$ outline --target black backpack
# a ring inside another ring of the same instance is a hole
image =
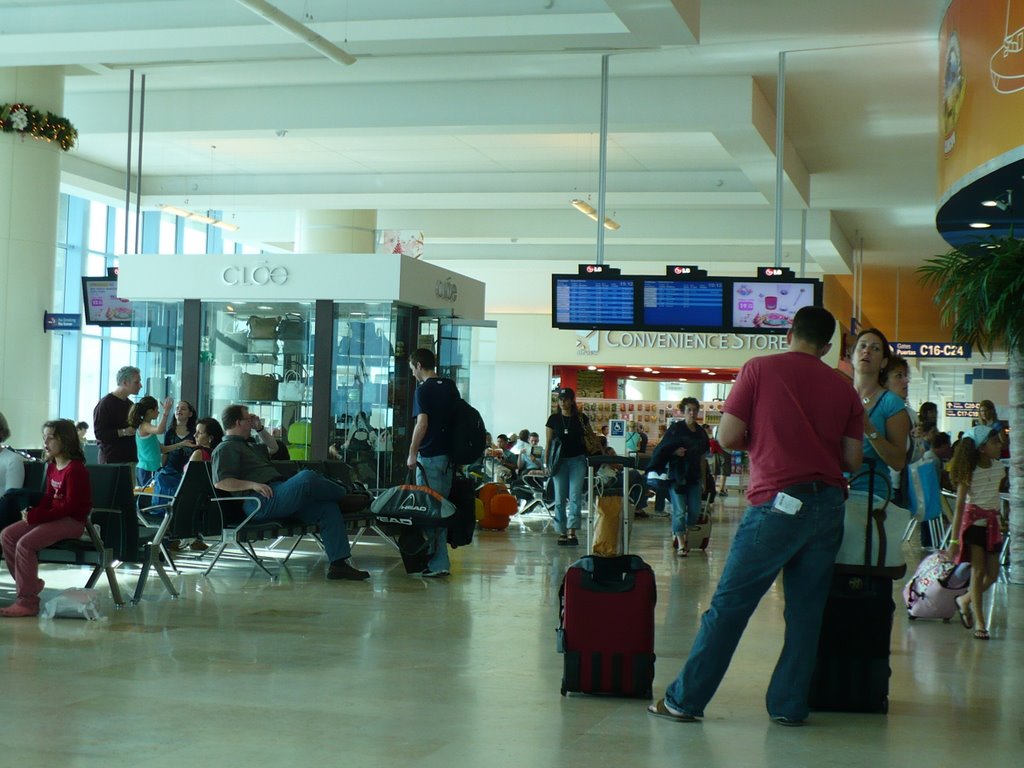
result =
[[[481,458],[485,450],[486,432],[483,420],[479,412],[465,400],[460,397],[456,402],[448,432],[452,463],[459,465],[471,464]]]

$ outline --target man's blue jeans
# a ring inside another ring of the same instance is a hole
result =
[[[255,519],[260,520],[270,520],[294,517],[308,523],[318,524],[326,553],[331,562],[350,557],[351,551],[346,530],[338,504],[339,500],[347,494],[343,486],[332,482],[310,470],[303,470],[290,478],[269,483],[274,493],[270,499],[265,499]],[[252,502],[246,502],[247,512],[251,511]],[[253,491],[244,495],[256,495]]]
[[[565,534],[568,529],[577,530],[581,527],[582,513],[582,499],[587,471],[586,457],[582,455],[563,459],[557,471],[553,476],[555,500],[555,527],[558,534]]]
[[[724,676],[750,616],[781,570],[785,601],[785,641],[765,698],[769,716],[803,720],[808,716],[808,689],[816,658],[821,620],[831,581],[833,563],[843,535],[844,491],[818,483],[794,487],[786,492],[804,502],[795,516],[772,509],[772,502],[748,508],[732,544],[725,568],[708,610],[702,616],[701,625],[683,669],[666,691],[666,702],[674,709],[700,717]]]
[[[426,485],[446,498],[450,495],[454,473],[449,457],[444,455],[432,457],[418,456],[418,460],[422,467],[417,467],[417,484]],[[448,549],[446,528],[432,528],[423,530],[431,543],[431,555],[426,569],[433,572],[450,571],[450,561]]]
[[[670,489],[670,496],[672,507],[672,534],[680,536],[684,536],[688,527],[696,525],[700,514],[701,504],[701,486],[699,481],[695,481],[677,490],[674,486]]]

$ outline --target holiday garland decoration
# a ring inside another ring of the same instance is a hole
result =
[[[75,146],[78,136],[77,130],[67,119],[48,112],[40,112],[29,105],[22,103],[11,103],[9,104],[0,104],[0,130],[6,133],[18,133],[50,142],[57,142],[63,151],[68,151]]]

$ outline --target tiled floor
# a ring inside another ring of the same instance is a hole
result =
[[[774,588],[761,603],[703,723],[677,724],[646,716],[646,701],[559,696],[561,657],[554,652],[558,586],[565,567],[581,552],[558,547],[536,519],[503,532],[480,532],[473,546],[453,552],[453,575],[445,581],[405,576],[395,551],[377,542],[356,546],[356,563],[374,574],[369,583],[327,583],[323,558],[296,556],[275,583],[244,563],[218,569],[209,579],[192,572],[181,578],[183,599],[170,601],[154,578],[140,606],[115,612],[105,594],[105,622],[1,620],[3,762],[4,766],[347,766],[503,766],[529,768],[585,766],[844,766],[1019,766],[1024,758],[1024,626],[1024,589],[1000,583],[990,593],[996,604],[990,643],[976,641],[956,623],[912,622],[898,609],[893,637],[891,707],[888,716],[816,714],[806,729],[786,729],[768,722],[762,696],[782,639],[781,594]],[[719,510],[711,550],[674,560],[664,520],[638,521],[633,549],[654,566],[658,579],[656,691],[660,693],[678,670],[719,574],[741,506],[733,494]],[[84,579],[82,573],[46,567],[47,597]],[[10,578],[0,579],[0,603],[10,599]],[[126,571],[122,586],[134,588],[134,576]]]

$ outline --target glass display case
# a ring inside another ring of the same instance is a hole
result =
[[[414,383],[406,362],[408,345],[414,317],[413,308],[391,303],[354,304],[337,303],[334,312],[333,362],[334,378],[331,405],[332,432],[330,436],[330,454],[353,465],[359,478],[373,487],[383,487],[400,481],[405,473],[405,463],[411,432],[411,399]]]
[[[311,302],[284,302],[253,305],[241,303],[212,302],[203,304],[200,349],[200,414],[219,418],[222,409],[233,402],[247,405],[251,413],[258,415],[274,435],[285,439],[291,460],[310,458],[310,423],[312,416],[312,393],[311,384],[313,364],[314,316]]]

